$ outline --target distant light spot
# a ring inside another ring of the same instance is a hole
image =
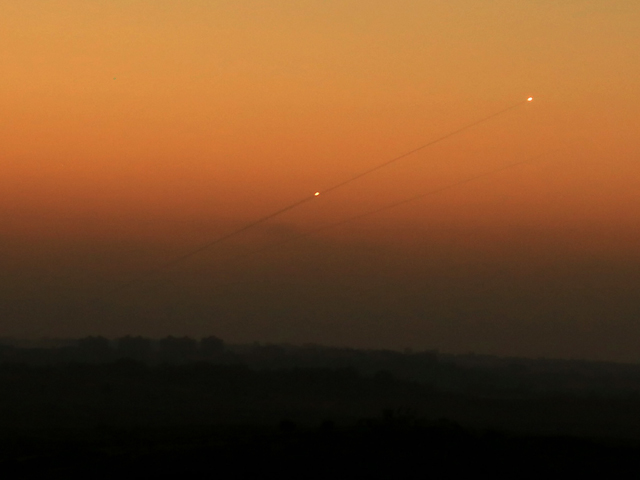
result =
[[[528,97],[527,101],[530,102],[533,100],[533,97]]]
[[[314,196],[319,196],[320,194],[319,190],[318,192],[317,190],[314,194]]]

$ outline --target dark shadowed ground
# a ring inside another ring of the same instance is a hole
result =
[[[445,478],[467,473],[504,477],[535,478],[551,475],[640,470],[640,366],[620,364],[520,359],[472,355],[456,356],[427,352],[368,351],[311,346],[263,345],[229,346],[214,336],[200,341],[170,337],[157,341],[132,336],[113,341],[95,337],[37,347],[3,346],[0,369],[0,465],[25,475],[29,473],[114,477],[127,472],[164,477],[170,475],[221,474],[233,478],[253,478],[275,473],[284,478],[352,478],[363,475],[372,478]]]

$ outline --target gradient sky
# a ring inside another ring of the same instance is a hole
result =
[[[154,336],[216,334],[231,342],[268,341],[488,353],[640,361],[640,3],[628,0],[538,1],[313,0],[65,1],[0,1],[0,335],[19,337],[140,334]],[[215,238],[438,137],[526,99],[531,94],[535,100],[284,214],[167,271],[154,273],[122,290],[118,286]],[[321,226],[542,154],[540,160],[245,258],[240,257]]]

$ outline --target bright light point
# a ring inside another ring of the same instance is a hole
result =
[[[320,192],[318,191],[314,193],[314,196],[319,196],[320,194]]]
[[[527,100],[529,102],[531,102],[533,99],[533,97],[528,97]]]

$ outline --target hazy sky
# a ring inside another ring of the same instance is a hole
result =
[[[0,336],[159,335],[218,335],[229,341],[316,342],[339,345],[612,359],[640,361],[640,3],[630,0],[537,1],[413,0],[196,0],[182,1],[142,0],[78,1],[4,0],[0,10]],[[124,289],[117,286],[229,232],[423,144],[526,99],[531,94],[536,99],[282,215],[163,272],[151,274]],[[300,240],[282,243],[301,233],[542,154],[538,160]],[[238,258],[277,243],[277,248]]]

